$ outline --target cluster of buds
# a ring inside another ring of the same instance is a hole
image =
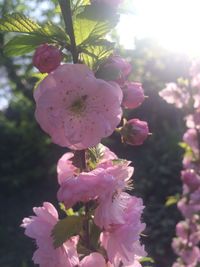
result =
[[[190,114],[185,117],[187,129],[183,136],[183,146],[186,151],[183,158],[183,169],[181,173],[181,179],[183,183],[183,188],[181,197],[177,205],[183,216],[184,220],[178,223],[176,227],[176,236],[173,240],[172,245],[174,252],[178,255],[178,259],[173,265],[173,267],[196,267],[200,262],[200,251],[199,247],[200,243],[200,169],[200,123],[200,104],[199,99],[200,91],[200,83],[197,82],[200,72],[199,64],[195,63],[191,69],[191,78],[190,85],[187,81],[184,86],[179,84],[171,83],[167,84],[167,87],[160,92],[160,96],[165,99],[169,103],[173,104],[178,108],[182,108],[186,107],[186,110],[190,110]]]
[[[119,56],[113,55],[115,56],[111,56],[102,64],[100,66],[95,75],[100,78],[105,78],[110,79],[108,74],[113,75],[112,81],[119,85],[123,93],[122,104],[121,104],[124,109],[136,109],[142,104],[145,99],[144,91],[141,83],[129,81],[128,78],[132,70],[131,65],[125,60]],[[134,145],[134,146],[143,144],[149,134],[149,130],[147,122],[139,120],[140,119],[136,118],[127,121],[125,118],[123,121],[123,126],[116,130],[121,134],[122,141],[130,145]]]

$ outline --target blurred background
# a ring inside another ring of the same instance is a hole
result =
[[[175,233],[175,224],[182,218],[175,205],[165,206],[167,197],[181,192],[181,183],[179,177],[181,166],[182,149],[178,145],[184,131],[183,111],[167,104],[158,96],[158,92],[165,87],[166,82],[175,82],[178,77],[188,78],[191,58],[198,56],[199,48],[199,41],[197,35],[198,13],[200,6],[199,1],[191,1],[134,0],[125,2],[121,10],[122,14],[120,23],[112,37],[120,46],[119,53],[133,64],[131,79],[142,82],[145,93],[148,97],[141,107],[126,115],[148,121],[152,135],[143,146],[135,147],[120,145],[119,137],[114,134],[106,143],[118,156],[132,161],[135,168],[133,194],[137,195],[142,197],[146,206],[143,217],[147,225],[143,239],[150,257],[156,262],[150,266],[161,267],[170,267],[175,257],[171,248],[171,241]],[[12,58],[6,56],[3,52],[3,46],[12,35],[0,33],[0,175],[0,267],[33,267],[31,259],[34,249],[34,243],[24,235],[20,225],[23,218],[32,214],[32,206],[41,206],[43,201],[49,201],[57,206],[56,193],[58,189],[56,178],[56,164],[59,158],[66,150],[51,143],[47,135],[41,131],[34,118],[34,104],[32,92],[36,80],[31,62],[31,54],[24,56]],[[19,11],[29,16],[35,20],[43,21],[47,20],[59,22],[59,15],[57,7],[57,1],[0,0],[0,18],[3,14]]]

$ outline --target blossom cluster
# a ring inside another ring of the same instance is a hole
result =
[[[173,104],[178,108],[186,108],[190,111],[185,118],[187,129],[183,136],[183,143],[186,150],[183,159],[183,169],[181,173],[181,178],[183,185],[182,195],[177,205],[185,220],[179,222],[176,226],[176,238],[173,239],[172,246],[178,257],[177,261],[173,265],[173,267],[196,267],[200,261],[200,251],[199,247],[200,241],[200,171],[200,130],[199,126],[200,118],[200,104],[199,99],[200,91],[200,84],[198,80],[200,73],[199,63],[195,62],[192,66],[190,73],[191,73],[191,80],[189,86],[181,86],[175,83],[171,83],[167,84],[167,87],[160,92],[160,96],[165,99],[169,103]]]
[[[135,118],[128,121],[124,119],[123,125],[120,124],[123,117],[123,109],[133,109],[139,107],[145,99],[141,83],[128,81],[132,68],[126,60],[115,54],[104,59],[94,71],[84,64],[61,63],[63,54],[54,45],[42,44],[37,49],[33,58],[33,64],[43,73],[49,73],[39,84],[33,93],[36,104],[35,117],[40,126],[51,138],[52,142],[58,145],[73,150],[64,154],[59,160],[57,166],[57,177],[59,188],[56,199],[62,204],[67,215],[66,219],[59,219],[58,213],[55,207],[49,202],[44,202],[42,207],[32,208],[35,215],[23,220],[22,225],[25,229],[25,234],[36,241],[37,249],[33,256],[33,261],[41,267],[88,267],[92,266],[105,267],[141,267],[140,259],[146,255],[145,249],[140,241],[140,236],[145,228],[145,224],[141,222],[141,216],[144,208],[142,199],[129,194],[125,191],[132,189],[131,178],[133,174],[134,168],[130,166],[130,161],[120,159],[108,148],[100,143],[102,139],[111,135],[115,130],[121,134],[122,141],[131,145],[142,145],[149,133],[147,122]],[[116,73],[112,78],[105,78],[104,73]],[[71,215],[77,225],[67,224]],[[110,1],[114,6],[118,5],[122,1]],[[91,1],[91,4],[98,3],[102,1]],[[91,231],[95,226],[96,232]],[[109,1],[103,1],[107,5]],[[97,235],[96,242],[93,241]]]

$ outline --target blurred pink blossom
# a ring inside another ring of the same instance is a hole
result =
[[[190,96],[186,89],[184,88],[179,88],[176,83],[167,83],[165,88],[159,92],[160,97],[162,97],[166,102],[170,104],[174,104],[177,108],[181,108],[189,103]]]

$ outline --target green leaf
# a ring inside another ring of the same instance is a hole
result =
[[[16,36],[9,41],[4,47],[4,53],[9,56],[17,56],[32,52],[34,50],[35,50],[38,45],[48,42],[48,37],[42,36],[24,35],[18,35],[20,36]]]
[[[87,8],[74,19],[74,30],[76,42],[77,45],[86,45],[91,43],[91,41],[95,41],[102,38],[103,37],[116,25],[118,21],[118,17],[117,15],[110,17],[106,19],[102,19],[98,9],[93,5],[89,5],[91,6],[86,6]]]
[[[66,33],[64,29],[58,26],[53,24],[50,22],[40,26],[43,28],[37,33],[50,38],[50,40],[55,40],[67,43],[69,44],[70,42],[69,36]]]
[[[49,74],[47,73],[35,73],[31,76],[34,77],[38,78],[38,80],[35,84],[34,86],[34,90],[36,90],[41,81]]]
[[[141,259],[140,260],[141,263],[147,262],[154,263],[155,262],[153,258],[149,257],[144,257]]]
[[[7,32],[15,32],[28,33],[32,33],[37,31],[41,29],[40,25],[28,18],[22,14],[16,13],[12,13],[14,14],[9,14],[5,15],[1,20],[0,18],[0,31]]]
[[[97,164],[100,160],[103,157],[105,148],[101,145],[103,144],[98,144],[97,146],[93,147],[87,149],[86,154],[86,159],[88,168],[91,170],[95,169]]]
[[[177,195],[167,197],[167,202],[166,200],[165,206],[167,206],[167,207],[175,204],[179,201],[180,197],[180,195],[179,194],[175,194]]]
[[[79,234],[82,228],[82,225],[83,217],[73,216],[69,216],[64,219],[59,221],[54,227],[52,231],[52,235],[54,242],[54,247],[57,248],[61,246],[66,240],[75,235]]]
[[[111,54],[113,53],[114,48],[115,44],[108,41],[104,39],[99,39],[101,40],[92,41],[86,48],[82,50],[82,58],[85,64],[87,64],[90,68],[97,69],[97,65],[98,65],[106,58]]]
[[[94,247],[96,251],[99,247],[99,238],[101,231],[101,229],[97,226],[95,225],[93,221],[90,221],[90,242],[93,249]]]
[[[2,19],[0,19],[0,31],[24,33],[22,36],[17,36],[10,40],[5,46],[5,53],[10,56],[16,56],[31,52],[39,45],[43,43],[55,43],[61,45],[66,44],[70,44],[70,40],[69,37],[62,28],[49,22],[43,25],[34,22],[22,14],[14,13],[13,14],[7,15]]]

